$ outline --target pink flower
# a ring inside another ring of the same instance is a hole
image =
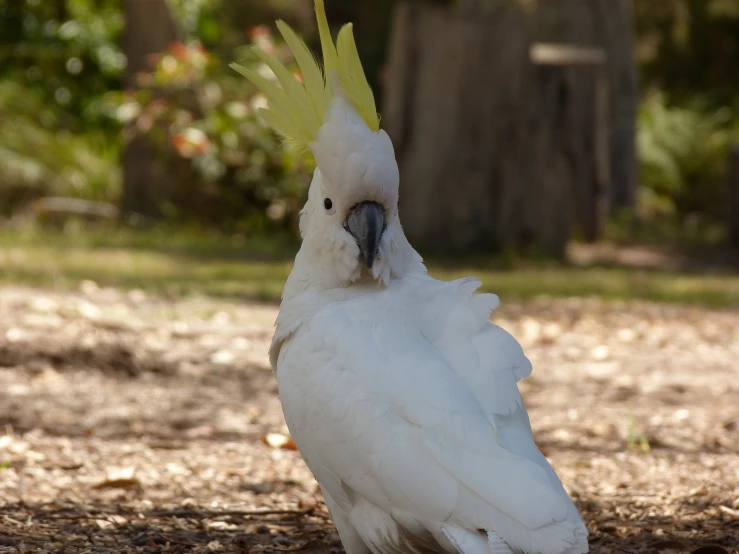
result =
[[[249,27],[246,32],[249,39],[255,46],[267,53],[272,54],[274,51],[274,46],[272,38],[272,34],[268,27],[264,25],[257,25],[259,26]]]
[[[169,48],[169,52],[179,59],[183,59],[187,57],[189,53],[189,49],[186,45],[179,41],[175,41],[170,43]]]
[[[251,26],[247,28],[246,33],[250,41],[255,43],[262,39],[271,37],[271,33],[269,29],[266,25],[259,25],[257,26]]]
[[[207,136],[199,129],[193,127],[189,127],[179,133],[175,134],[172,138],[172,143],[180,155],[186,158],[191,158],[198,154],[203,154],[209,151],[210,147],[210,143]]]
[[[147,109],[152,115],[157,116],[165,112],[168,107],[168,102],[163,99],[154,99],[147,105]]]

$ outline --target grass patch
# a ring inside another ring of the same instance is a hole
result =
[[[277,301],[290,270],[297,245],[289,240],[248,240],[211,234],[176,231],[164,229],[144,232],[126,230],[53,232],[30,229],[0,232],[0,284],[75,289],[82,280],[92,280],[101,285],[128,289],[139,288],[160,294],[177,296],[194,294]],[[636,299],[666,302],[703,304],[720,307],[739,306],[739,275],[683,273],[612,266],[575,267],[543,261],[514,263],[479,259],[456,264],[432,260],[429,264],[429,273],[438,278],[448,280],[474,275],[481,279],[485,290],[495,292],[504,299],[531,299],[537,297],[597,296],[609,299]]]

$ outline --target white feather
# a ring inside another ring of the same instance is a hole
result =
[[[400,540],[395,519],[380,516],[397,512],[430,533],[475,546],[470,553],[486,542],[448,529],[495,531],[516,550],[547,553],[587,550],[584,527],[554,472],[536,447],[515,380],[531,368],[518,343],[509,334],[481,317],[478,302],[490,303],[488,298],[469,295],[467,282],[440,283],[422,274],[392,281],[385,289],[357,286],[310,295],[309,316],[278,345],[277,376],[286,420],[293,436],[309,467],[362,537],[372,550],[385,551]],[[283,309],[290,310],[292,302],[287,301]]]
[[[301,218],[302,245],[284,291],[270,358],[277,376],[284,415],[296,445],[319,482],[348,554],[386,554],[448,552],[467,554],[502,554],[509,551],[546,554],[580,554],[588,551],[586,527],[548,462],[536,447],[517,382],[531,374],[531,365],[516,339],[487,319],[499,303],[496,295],[474,293],[480,283],[472,278],[448,283],[429,278],[421,259],[404,236],[397,211],[398,175],[391,144],[385,133],[369,133],[353,107],[338,97],[330,106],[328,119],[312,146],[318,165]],[[372,272],[363,265],[355,239],[344,229],[344,221],[356,203],[367,199],[382,205],[386,224]],[[333,208],[325,210],[324,199],[330,196]]]

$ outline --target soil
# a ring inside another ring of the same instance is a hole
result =
[[[299,552],[313,554],[343,551],[316,484],[287,437],[267,352],[277,307],[202,298],[165,298],[104,288],[85,281],[75,293],[5,287],[0,292],[0,552],[109,553]],[[537,439],[581,510],[591,532],[591,551],[601,553],[678,552],[739,553],[739,313],[690,307],[568,299],[505,304],[492,318],[515,334],[534,363],[535,375],[521,384]]]

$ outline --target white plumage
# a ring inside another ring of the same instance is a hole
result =
[[[516,382],[531,374],[531,365],[515,338],[487,320],[499,301],[494,294],[473,294],[480,284],[473,279],[442,283],[428,276],[421,260],[401,231],[397,208],[397,171],[387,135],[369,131],[349,104],[339,99],[333,101],[329,118],[313,147],[319,162],[301,223],[304,241],[286,285],[271,352],[286,421],[301,454],[319,482],[347,553],[458,552],[463,554],[521,552],[549,554],[587,552],[587,530],[553,470],[534,443],[529,421]],[[373,263],[367,263],[366,234],[352,233],[346,221],[368,201],[382,214],[383,226]]]
[[[389,136],[374,125],[372,97],[354,52],[352,38],[344,31],[345,66],[325,77],[336,84],[326,95],[312,65],[313,96],[330,97],[320,128],[303,130],[317,164],[300,224],[303,241],[284,291],[270,355],[276,373],[285,419],[301,454],[319,482],[348,554],[454,553],[467,554],[505,554],[515,552],[551,554],[588,552],[587,530],[556,475],[536,446],[516,382],[531,374],[531,364],[512,335],[487,321],[499,298],[491,294],[474,294],[480,283],[473,279],[442,283],[428,276],[421,258],[404,237],[398,213],[398,170]],[[271,119],[284,134],[300,122],[278,108],[303,94],[291,82],[274,91],[247,69],[239,68],[250,80],[271,90]],[[321,0],[315,0],[325,60],[336,59]],[[350,95],[346,90],[347,74],[360,88]],[[303,66],[312,63],[300,46],[298,60]],[[299,40],[287,32],[292,44]]]
[[[518,343],[507,332],[487,321],[488,311],[498,303],[494,295],[471,295],[477,283],[471,280],[442,283],[422,274],[411,274],[380,289],[369,284],[310,294],[292,304],[305,318],[283,326],[283,321],[296,315],[288,309],[281,312],[274,354],[285,418],[302,455],[320,483],[347,552],[464,552],[507,552],[504,541],[518,551],[550,553],[587,551],[585,526],[548,463],[536,447],[516,383],[532,370]]]

